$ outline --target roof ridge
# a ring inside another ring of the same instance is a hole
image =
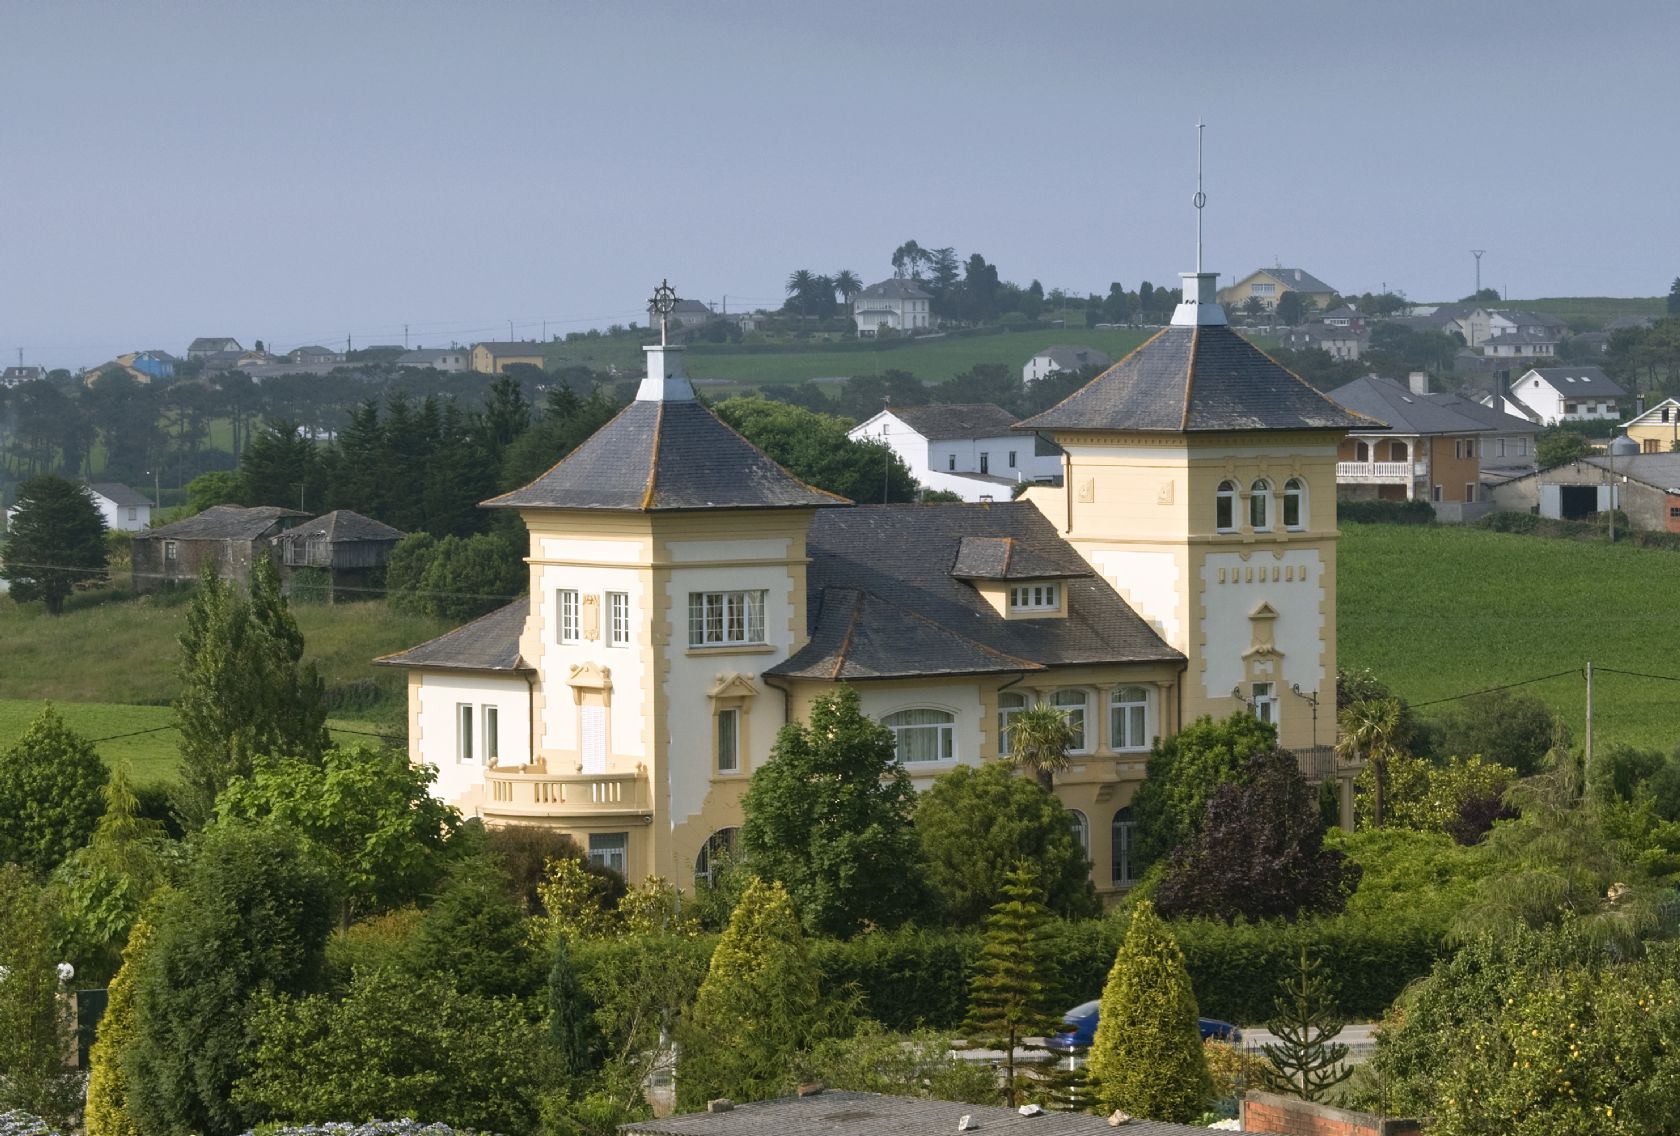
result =
[[[1046,409],[1019,421],[1024,422],[1046,415],[1058,409],[1107,375],[1121,367],[1164,335],[1172,328],[1169,324],[1158,331],[1096,376],[1085,385],[1070,393],[1057,403]]]
[[[523,485],[488,499],[480,503],[480,507],[491,506],[519,492],[553,473],[569,460],[592,438],[608,428],[631,411],[636,404],[633,399],[623,407],[610,419],[593,433],[575,446],[540,474]]]
[[[865,593],[858,589],[849,589],[853,594],[852,612],[847,625],[847,629],[836,652],[834,668],[830,676],[831,680],[838,681],[843,671],[852,646],[852,640],[863,613]]]
[[[660,451],[663,438],[663,431],[666,403],[662,398],[657,405],[649,453],[649,467],[641,507],[644,511],[651,510],[655,497]]]
[[[1196,356],[1202,324],[1198,323],[1191,326],[1191,340],[1186,362],[1185,390],[1179,428],[1179,433],[1188,433],[1194,397],[1195,371]]]

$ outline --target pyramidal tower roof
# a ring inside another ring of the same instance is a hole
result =
[[[1196,271],[1180,274],[1184,289],[1169,326],[1056,406],[1017,424],[1016,429],[1166,432],[1328,429],[1344,430],[1381,424],[1341,407],[1234,332],[1216,296],[1217,273],[1202,271],[1202,210],[1207,200],[1201,188],[1200,143],[1202,126],[1198,123],[1198,189],[1193,200],[1197,213]]]
[[[550,508],[641,512],[687,510],[808,508],[851,504],[849,500],[805,484],[734,430],[696,399],[692,385],[682,371],[682,347],[666,343],[664,321],[661,317],[661,344],[644,347],[649,367],[633,402],[553,467],[526,486],[482,503],[490,508]],[[655,309],[664,317],[676,298],[666,284],[655,297]]]

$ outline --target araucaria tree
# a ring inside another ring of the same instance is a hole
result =
[[[1343,909],[1363,870],[1340,851],[1323,847],[1325,827],[1315,791],[1303,780],[1294,757],[1286,751],[1271,748],[1249,758],[1242,780],[1221,786],[1207,803],[1204,820],[1197,835],[1174,851],[1154,900],[1164,916],[1207,916],[1232,921],[1239,917],[1293,919],[1303,913],[1333,914]]]
[[[1326,1092],[1352,1075],[1352,1067],[1344,1064],[1349,1047],[1335,1041],[1345,1023],[1335,1013],[1333,996],[1318,960],[1312,959],[1302,945],[1296,969],[1280,982],[1280,995],[1274,1000],[1275,1016],[1267,1021],[1267,1028],[1279,1041],[1262,1046],[1269,1063],[1261,1068],[1268,1089],[1312,1101],[1322,1100]]]
[[[780,884],[758,880],[749,886],[718,943],[692,1009],[678,1031],[681,1051],[677,1080],[678,1107],[688,1111],[718,1097],[747,1101],[767,1099],[788,1093],[797,1084],[797,1062],[828,1030],[829,1016],[790,895]]]
[[[1181,951],[1166,925],[1146,902],[1133,912],[1126,936],[1110,972],[1101,997],[1098,1025],[1087,1066],[1097,1085],[1097,1096],[1105,1111],[1118,1110],[1146,1119],[1185,1123],[1202,1115],[1213,1092],[1198,1028],[1198,1009]]]
[[[861,713],[857,691],[845,686],[813,703],[808,722],[783,726],[769,760],[754,773],[744,800],[743,848],[751,868],[766,879],[779,881],[791,895],[806,929],[815,934],[848,936],[870,924],[893,927],[908,917],[921,896],[920,881],[906,868],[916,862],[917,843],[911,822],[915,793],[909,775],[896,760],[894,734]]]
[[[1043,902],[1031,865],[1020,860],[1008,874],[1004,887],[1005,898],[994,906],[987,919],[979,959],[970,984],[970,1002],[965,1028],[996,1044],[1005,1051],[1005,1103],[1013,1107],[1017,1102],[1016,1048],[1026,1036],[1046,1033],[1056,1024],[1050,1005],[1052,992],[1044,977],[1047,961],[1042,929],[1053,917]]]
[[[267,557],[256,558],[248,600],[207,568],[188,610],[186,629],[181,636],[181,691],[174,705],[181,736],[181,784],[177,800],[183,819],[197,827],[211,816],[217,795],[234,778],[250,774],[256,755],[317,760],[329,744],[325,725],[324,686],[313,663],[303,663],[304,641],[280,591],[277,570]]]
[[[89,741],[69,728],[49,703],[16,743],[0,754],[0,823],[0,860],[18,863],[44,874],[91,840],[103,810],[102,792],[108,771]]]
[[[62,614],[64,601],[76,586],[106,581],[105,520],[84,487],[62,478],[44,475],[22,482],[9,524],[9,536],[0,574],[9,584],[12,596],[19,601],[42,600],[49,614]]]

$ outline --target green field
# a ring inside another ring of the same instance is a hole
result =
[[[906,370],[926,382],[939,382],[986,362],[1018,368],[1044,347],[1062,344],[1092,346],[1118,360],[1154,332],[1149,329],[1090,329],[1074,327],[1058,330],[1037,330],[974,336],[947,336],[900,340],[865,341],[847,340],[824,344],[772,346],[692,345],[685,355],[685,369],[692,378],[716,382],[757,386],[876,373],[889,369]],[[644,366],[640,345],[625,337],[603,338],[550,345],[547,358],[550,367],[578,364],[599,368],[614,367],[627,374],[639,374]]]
[[[1415,706],[1476,690],[1564,672],[1568,674],[1520,688],[1546,701],[1581,738],[1585,715],[1584,665],[1595,663],[1595,735],[1599,742],[1672,750],[1680,740],[1680,682],[1610,673],[1606,668],[1680,679],[1680,653],[1676,653],[1671,601],[1664,583],[1680,570],[1680,553],[1550,539],[1454,527],[1367,526],[1344,525],[1339,560],[1339,662],[1344,668],[1367,667]],[[1422,708],[1426,718],[1451,707],[1445,703]]]

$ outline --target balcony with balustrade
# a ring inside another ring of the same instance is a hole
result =
[[[623,773],[559,774],[537,771],[532,767],[504,767],[487,770],[483,813],[488,820],[571,819],[577,820],[645,817],[652,812],[652,795],[646,770]]]
[[[1426,476],[1427,468],[1424,464],[1407,461],[1338,461],[1336,468],[1337,482],[1343,484],[1395,484],[1410,485],[1417,478]]]

